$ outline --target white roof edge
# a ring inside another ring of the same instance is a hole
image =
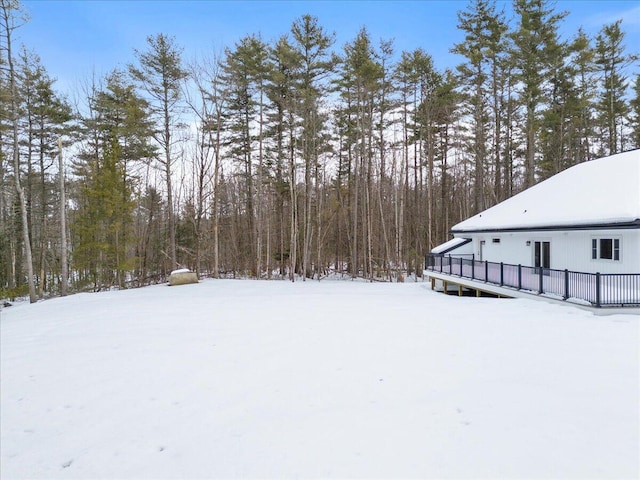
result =
[[[433,254],[443,254],[448,253],[472,241],[471,239],[456,237],[432,249],[431,252]]]

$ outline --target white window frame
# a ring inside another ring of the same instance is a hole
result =
[[[621,236],[609,235],[611,236],[595,236],[591,238],[591,243],[590,248],[592,261],[618,262],[622,261],[622,240]],[[611,258],[602,257],[602,250],[603,241],[611,241]]]

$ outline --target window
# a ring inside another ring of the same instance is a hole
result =
[[[546,241],[534,241],[534,266],[537,268],[550,269],[550,242]]]
[[[592,239],[592,245],[591,249],[592,253],[592,259],[601,259],[619,261],[620,259],[620,239],[616,238],[602,238],[600,239]]]
[[[502,241],[501,240],[500,238],[493,238],[492,241],[492,243],[497,244],[498,244]]]
[[[613,259],[613,239],[600,239],[600,259]]]

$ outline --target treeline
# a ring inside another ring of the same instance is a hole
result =
[[[574,164],[640,146],[640,85],[635,54],[626,51],[621,21],[605,25],[593,39],[580,30],[567,40],[558,33],[565,16],[545,0],[514,0],[512,20],[490,0],[472,0],[457,18],[465,40],[451,48],[463,61],[454,71],[439,70],[426,50],[396,52],[391,41],[374,42],[365,27],[341,48],[314,16],[302,16],[279,38],[268,42],[252,34],[220,53],[190,62],[175,39],[162,34],[150,36],[129,67],[86,82],[76,106],[60,93],[36,54],[12,42],[22,19],[21,5],[15,0],[1,0],[2,46],[0,93],[0,288],[8,295],[28,292],[31,298],[74,291],[143,285],[161,281],[176,267],[189,267],[202,275],[274,278],[320,278],[335,273],[372,279],[402,280],[409,274],[421,275],[423,254],[446,239],[451,225]]]

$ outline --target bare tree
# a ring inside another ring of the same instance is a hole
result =
[[[196,188],[196,265],[199,273],[201,256],[201,237],[204,232],[203,220],[205,216],[208,199],[212,200],[213,256],[213,277],[219,277],[219,214],[217,190],[220,176],[223,120],[224,97],[220,87],[220,65],[218,59],[214,57],[192,65],[190,75],[196,88],[196,94],[192,95],[185,93],[188,104],[198,119],[198,143],[194,161]]]

